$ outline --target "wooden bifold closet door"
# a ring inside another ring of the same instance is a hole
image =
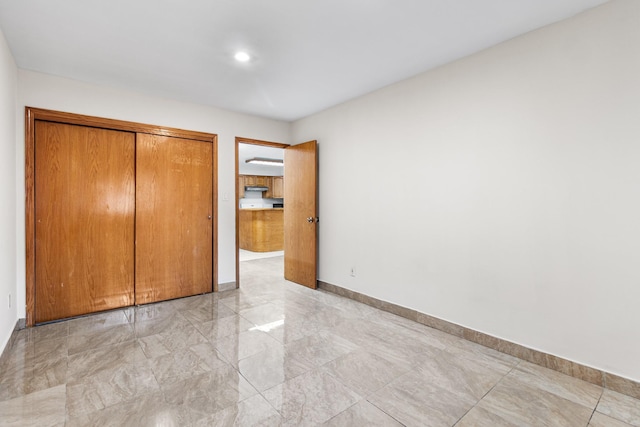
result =
[[[134,301],[134,240],[135,186],[135,133],[64,124],[37,121],[35,125],[35,194],[36,322],[42,322],[131,305]]]
[[[151,133],[130,130],[135,124],[123,122],[121,130],[35,119],[33,123],[33,221],[33,305],[27,310],[31,325],[116,308],[211,292],[214,287],[214,197],[215,135],[186,131],[159,129],[172,136],[155,134],[158,128],[144,125]],[[82,120],[93,123],[93,119],[82,116]]]

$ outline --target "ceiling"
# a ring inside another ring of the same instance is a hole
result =
[[[17,64],[21,68],[168,98],[203,104],[286,121],[292,121],[486,48],[529,31],[572,16],[584,10],[606,2],[601,0],[195,0],[0,0],[0,24]],[[253,56],[249,63],[239,63],[232,57],[240,48]]]
[[[271,166],[246,163],[246,160],[252,158],[263,158],[284,160],[284,149],[257,145],[240,143],[238,146],[238,160],[239,174],[255,175],[278,176],[282,176],[284,170],[282,166]]]

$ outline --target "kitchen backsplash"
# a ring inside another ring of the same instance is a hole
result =
[[[240,199],[240,207],[250,204],[255,206],[251,207],[261,207],[270,208],[275,203],[283,203],[284,199],[280,198],[262,198],[262,192],[252,191],[245,191],[245,197]]]

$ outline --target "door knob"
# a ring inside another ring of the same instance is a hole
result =
[[[208,215],[208,219],[211,220],[212,218],[212,216],[210,215]]]
[[[312,223],[314,222],[314,218],[312,217],[308,217],[307,220],[307,222]]]

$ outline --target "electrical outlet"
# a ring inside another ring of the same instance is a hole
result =
[[[12,305],[11,294],[10,292],[8,295],[8,305],[10,309]]]
[[[355,267],[351,267],[350,275],[353,277],[356,277],[356,271]]]

